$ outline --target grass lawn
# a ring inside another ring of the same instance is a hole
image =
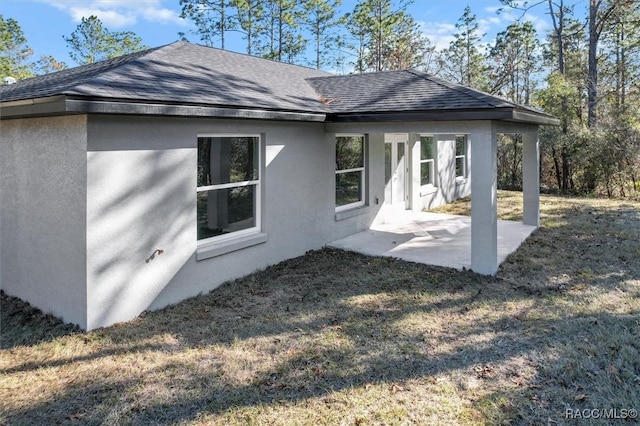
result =
[[[494,277],[332,250],[315,251],[225,285],[213,292],[160,311],[147,313],[134,321],[83,334],[2,294],[0,357],[0,424],[187,424],[254,425],[557,424],[637,424],[638,419],[566,420],[566,410],[616,409],[619,417],[640,409],[640,202],[541,197],[542,226],[502,266]],[[500,192],[500,216],[511,220],[520,216],[521,194]],[[456,213],[468,211],[468,202],[462,201],[440,210]]]

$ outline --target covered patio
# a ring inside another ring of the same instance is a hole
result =
[[[406,140],[407,163],[397,161],[398,167],[382,177],[374,166],[369,181],[382,180],[393,183],[399,173],[406,173],[405,194],[400,203],[390,203],[386,193],[381,198],[381,209],[365,231],[329,242],[329,246],[372,255],[392,256],[416,262],[462,269],[466,268],[483,275],[495,275],[500,264],[539,226],[539,177],[540,169],[538,132],[540,124],[555,124],[554,118],[532,115],[517,115],[515,111],[508,111],[514,116],[509,120],[467,120],[455,121],[437,120],[421,122],[362,122],[336,123],[327,126],[327,130],[336,134],[368,133],[371,150],[396,141],[402,134]],[[499,134],[520,134],[522,139],[522,222],[508,222],[497,219],[497,142]],[[423,186],[422,140],[425,133],[435,135],[442,144],[438,145],[435,166],[437,177],[433,186]],[[424,212],[430,209],[468,195],[472,195],[470,217],[454,217]],[[452,159],[459,157],[453,150],[454,136],[464,134],[467,142],[466,165],[467,174],[460,177]],[[368,197],[372,205],[378,202],[378,194],[372,192]],[[437,191],[441,198],[428,198],[431,190]]]
[[[353,209],[336,211],[336,222],[358,217],[360,208],[372,207],[377,211],[390,207],[401,211],[401,217],[378,221],[379,211],[375,221],[367,223],[363,218],[360,223],[365,232],[336,241],[345,234],[328,239],[333,245],[362,250],[376,250],[376,254],[392,253],[428,263],[435,263],[436,251],[445,258],[439,262],[457,267],[468,267],[478,274],[491,275],[496,274],[500,262],[534,229],[539,226],[539,181],[540,167],[538,130],[541,125],[558,125],[560,121],[543,111],[412,70],[405,70],[362,75],[334,76],[327,79],[308,79],[315,90],[322,95],[330,107],[325,128],[329,142],[354,135],[366,136],[363,160],[349,168],[336,168],[336,182],[347,176],[361,176],[358,186],[360,194]],[[522,212],[522,225],[513,224],[520,232],[512,232],[510,225],[497,221],[497,172],[498,138],[500,134],[521,134]],[[434,221],[418,219],[423,211],[449,202],[472,194],[471,218]],[[411,250],[412,246],[430,246],[433,253]],[[410,222],[403,221],[405,210],[410,210],[414,215]],[[376,235],[388,235],[388,240],[375,238],[366,241]]]
[[[471,269],[471,217],[429,212],[412,213],[408,211],[401,214],[396,214],[381,223],[374,223],[370,229],[330,243],[328,246],[372,256],[387,256],[413,262],[459,269]],[[538,227],[513,221],[497,220],[497,263],[500,264]]]

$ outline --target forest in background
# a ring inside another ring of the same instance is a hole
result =
[[[193,34],[179,34],[184,39],[196,36],[199,43],[226,49],[230,37],[241,37],[246,54],[342,73],[358,73],[413,68],[526,105],[542,109],[560,119],[561,126],[544,126],[541,131],[541,184],[544,191],[581,195],[640,198],[640,5],[638,0],[540,0],[532,1],[496,0],[497,6],[523,16],[499,32],[494,41],[487,40],[471,7],[467,7],[456,23],[452,41],[447,48],[437,49],[424,34],[421,26],[407,10],[411,0],[358,0],[352,10],[344,10],[341,0],[179,0],[183,18],[193,21],[196,29]],[[113,32],[104,27],[96,16],[84,17],[72,35],[64,36],[72,59],[80,65],[145,49],[144,42],[131,31]],[[43,56],[35,60],[18,22],[0,17],[0,75],[20,79],[65,69],[67,65],[50,56]],[[498,159],[498,185],[500,189],[522,189],[522,140],[516,135],[502,135],[499,140]],[[526,20],[526,10],[535,10],[545,15],[551,29],[547,34],[538,34],[533,24]]]

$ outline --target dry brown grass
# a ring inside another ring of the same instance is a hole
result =
[[[228,284],[215,291],[161,311],[148,313],[135,321],[84,334],[37,313],[13,299],[2,296],[2,335],[0,357],[0,424],[167,424],[344,425],[465,424],[580,424],[564,418],[566,409],[640,409],[640,204],[621,201],[574,199],[544,196],[541,207],[543,224],[501,267],[496,278],[382,258],[374,258],[333,250],[316,251]],[[518,214],[520,202],[516,193],[500,193],[501,216]],[[447,208],[459,213],[469,208],[463,201]],[[599,420],[588,424],[609,424],[615,420]]]

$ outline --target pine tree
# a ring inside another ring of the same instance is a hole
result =
[[[497,34],[495,43],[491,48],[489,53],[490,63],[490,93],[496,93],[522,104],[531,104],[531,95],[535,86],[535,75],[542,70],[541,63],[541,50],[536,31],[530,22],[521,23],[516,22],[508,26],[506,30]]]
[[[81,22],[69,37],[63,37],[70,49],[69,53],[72,59],[79,64],[86,64],[120,56],[142,50],[146,48],[142,43],[142,40],[132,32],[112,32],[103,27],[102,23],[95,15],[88,18],[82,18]]]
[[[240,31],[246,41],[246,53],[250,55],[260,50],[261,42],[260,37],[264,30],[264,23],[263,21],[265,12],[264,7],[264,0],[233,0],[232,3],[236,10],[236,15],[238,31]]]
[[[388,70],[409,69],[426,69],[430,68],[435,48],[423,34],[418,24],[414,21],[412,16],[402,12],[400,17],[395,26],[392,36],[387,39],[383,49],[383,68]]]
[[[409,68],[423,68],[427,66],[425,60],[434,50],[427,39],[422,34],[413,17],[406,12],[409,1],[394,2],[391,0],[360,0],[348,18],[348,30],[355,42],[352,48],[356,53],[355,68],[357,72],[376,71]]]
[[[466,6],[463,14],[456,24],[457,31],[454,35],[454,40],[450,43],[449,48],[442,53],[441,60],[442,72],[444,77],[457,83],[480,89],[485,88],[486,84],[485,77],[486,68],[484,56],[478,47],[482,42],[484,35],[479,33],[479,26],[476,15],[472,14],[470,7]]]
[[[535,29],[530,22],[521,23],[516,22],[508,26],[506,30],[497,34],[495,44],[491,47],[489,55],[490,61],[490,92],[498,94],[518,103],[529,104],[535,83],[534,75],[540,68],[540,48]],[[522,190],[522,136],[517,134],[499,135],[498,144],[498,160],[497,164],[498,176],[498,185],[500,189]]]
[[[338,30],[345,22],[345,16],[338,16],[338,9],[343,0],[307,0],[304,4],[304,12],[305,24],[313,38],[314,48],[314,59],[310,61],[311,65],[318,69],[330,64],[335,65],[339,63],[341,57],[340,50],[345,44],[343,35]]]
[[[57,61],[54,57],[49,55],[46,55],[41,57],[38,61],[34,63],[34,68],[37,75],[42,75],[54,72],[60,71],[67,68],[67,63]]]
[[[32,64],[26,62],[34,53],[27,44],[27,40],[20,26],[17,21],[11,18],[5,20],[1,14],[0,17],[0,77],[12,77],[19,80],[33,76],[33,69]]]
[[[299,0],[266,0],[264,20],[264,24],[266,40],[264,44],[262,56],[282,62],[294,63],[298,57],[306,48],[306,40],[301,33],[302,12]]]
[[[220,49],[225,49],[227,33],[235,28],[235,17],[230,13],[231,0],[180,0],[181,12],[181,17],[192,20],[197,28],[197,32],[202,42],[209,46],[216,47],[218,40]]]

